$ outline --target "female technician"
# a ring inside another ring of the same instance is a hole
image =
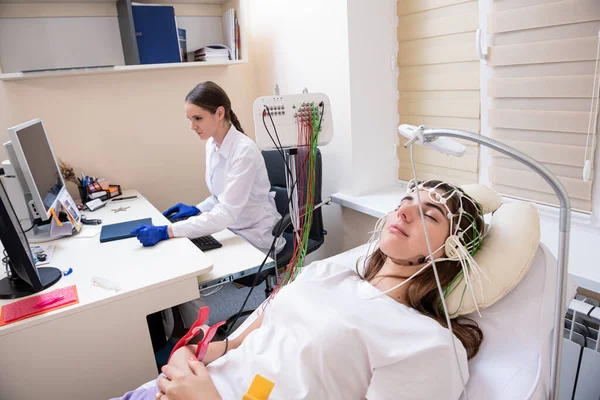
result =
[[[202,140],[206,140],[206,183],[211,195],[196,206],[179,203],[163,213],[173,221],[190,216],[186,220],[163,226],[142,225],[132,232],[144,246],[152,246],[163,240],[175,237],[195,238],[212,234],[228,228],[266,254],[273,243],[272,229],[281,218],[276,208],[264,160],[259,149],[253,141],[245,135],[236,115],[231,108],[230,99],[223,89],[212,81],[199,83],[186,97],[185,102],[186,117],[191,121],[191,128]],[[275,244],[274,254],[278,252],[285,246],[285,239],[279,238]]]

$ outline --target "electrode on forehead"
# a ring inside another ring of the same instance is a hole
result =
[[[411,194],[417,190],[428,192],[429,199],[434,203],[444,206],[446,210],[446,216],[450,222],[450,234],[461,240],[461,245],[469,252],[474,254],[480,246],[476,245],[481,242],[484,232],[480,232],[477,226],[476,219],[482,217],[478,215],[472,215],[464,209],[464,200],[471,202],[479,214],[481,210],[480,205],[474,200],[457,187],[448,183],[440,182],[434,185],[431,181],[425,181],[417,182],[413,179],[407,183],[407,194]],[[448,201],[451,197],[457,199],[458,207],[454,213],[450,209]],[[469,230],[474,228],[474,235],[468,243],[462,242],[465,240],[464,231]],[[461,227],[463,215],[471,224],[465,228]],[[457,222],[453,219],[458,216]],[[431,183],[431,187],[425,186]],[[449,191],[448,186],[452,188]]]

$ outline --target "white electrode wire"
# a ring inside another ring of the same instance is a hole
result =
[[[367,251],[365,256],[364,263],[366,264],[368,257],[370,257],[375,249],[375,247],[379,241],[381,232],[390,213],[388,213],[380,218],[377,222],[375,226],[373,231],[369,232],[371,236],[368,242]]]
[[[586,145],[584,157],[584,165],[588,158],[588,147],[589,148],[591,153],[595,145],[595,136],[597,127],[598,111],[598,105],[599,101],[598,96],[598,80],[597,76],[598,68],[598,64],[600,56],[600,30],[598,33],[597,47],[597,51],[595,67],[593,87],[592,96],[590,106],[590,112],[588,126],[588,130],[586,138]],[[596,97],[596,111],[594,121],[594,130],[593,128],[594,136],[591,149],[588,146],[591,132],[592,120],[592,115],[594,100]]]
[[[481,318],[481,314],[478,306],[477,301],[468,267],[467,266],[468,254],[465,249],[461,248],[460,243],[455,243],[456,247],[455,249],[458,253],[458,262],[460,263],[463,274],[467,288],[470,290],[472,297],[474,303],[478,314]],[[475,268],[472,268],[474,277],[478,280],[482,292],[483,292],[481,280]],[[453,239],[456,241],[456,238]]]
[[[455,358],[459,372],[461,381],[463,385],[462,393],[464,393],[466,400],[470,400],[466,391],[466,382],[464,378],[462,369],[459,360],[454,339],[454,335],[443,292],[439,278],[430,242],[424,214],[420,198],[420,193],[414,160],[413,153],[413,143],[411,143],[409,148],[410,150],[410,158],[413,177],[417,185],[416,191],[417,203],[421,218],[424,230],[426,242],[430,257],[438,290],[444,311],[445,316]]]

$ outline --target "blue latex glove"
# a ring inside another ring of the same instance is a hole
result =
[[[138,240],[142,243],[144,247],[148,247],[153,246],[160,241],[169,239],[168,226],[141,225],[130,232],[131,235],[136,235]]]
[[[196,207],[187,205],[182,203],[178,203],[178,204],[170,208],[162,214],[169,218],[174,219],[194,216],[200,213],[200,210]],[[170,214],[174,214],[171,217]]]

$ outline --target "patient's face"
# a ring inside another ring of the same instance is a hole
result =
[[[415,193],[407,196],[402,200],[398,209],[391,213],[387,220],[381,233],[380,248],[389,258],[400,260],[409,260],[429,255],[427,247],[423,225],[421,220]],[[444,206],[431,201],[427,191],[420,191],[420,197],[432,250],[436,250],[444,244],[449,234],[450,225],[446,215],[446,210]],[[443,248],[433,255],[437,258],[443,256],[444,252]]]
[[[222,114],[224,112],[220,106],[214,114],[203,108],[186,101],[185,106],[186,117],[191,121],[191,128],[202,140],[206,140],[216,135],[222,123]]]

